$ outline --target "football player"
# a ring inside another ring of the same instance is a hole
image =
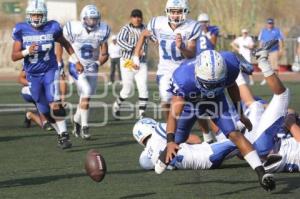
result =
[[[234,156],[238,151],[236,147],[229,139],[213,144],[204,143],[192,144],[184,143],[180,144],[180,148],[177,154],[170,164],[173,167],[180,169],[213,169],[218,168],[222,164],[223,160]],[[167,143],[166,136],[166,123],[159,123],[154,120],[150,118],[143,118],[136,123],[133,129],[133,135],[138,143],[145,147],[139,158],[139,162],[141,167],[146,170],[150,170],[154,169],[155,165],[160,153],[165,147]]]
[[[31,126],[31,121],[35,122],[37,124],[42,128],[49,131],[53,129],[51,125],[47,120],[45,116],[37,109],[37,114],[33,112],[29,111],[27,111],[25,115],[24,125],[27,129],[28,128]],[[22,70],[19,75],[18,78],[18,82],[23,86],[21,90],[21,95],[26,102],[34,104],[36,108],[37,108],[36,104],[32,97],[29,86],[28,85],[28,80],[26,79],[26,75],[24,71],[25,70]],[[45,106],[43,107],[45,110],[41,112],[50,112],[50,108],[45,99]]]
[[[99,67],[108,60],[108,50],[107,43],[110,33],[110,27],[106,23],[101,21],[101,14],[95,5],[86,5],[81,12],[81,21],[69,21],[64,27],[63,32],[65,37],[72,45],[78,58],[84,67],[84,73],[78,73],[76,69],[76,64],[70,58],[69,63],[69,70],[71,75],[76,81],[77,89],[79,92],[80,97],[76,112],[73,119],[74,125],[73,133],[76,137],[80,137],[84,139],[88,139],[92,136],[89,133],[88,121],[89,115],[89,102],[92,96],[96,93],[98,74]]]
[[[198,21],[200,22],[201,26],[201,33],[197,41],[197,45],[196,49],[197,49],[196,53],[197,55],[206,50],[214,50],[216,46],[217,42],[217,38],[219,34],[219,28],[216,26],[211,26],[210,23],[210,19],[207,13],[201,13],[198,17]]]
[[[228,52],[219,53],[213,50],[206,50],[194,59],[184,63],[174,72],[171,85],[169,91],[173,94],[170,112],[167,124],[167,146],[161,155],[155,166],[155,171],[159,174],[163,172],[167,166],[172,160],[179,148],[178,144],[185,142],[193,125],[198,118],[204,118],[208,116],[217,124],[220,129],[237,147],[240,151],[243,157],[256,172],[259,178],[259,182],[263,188],[269,191],[275,189],[275,182],[272,174],[266,174],[261,161],[256,151],[251,144],[238,129],[236,120],[240,117],[240,119],[250,131],[252,127],[250,120],[241,112],[238,115],[237,108],[237,104],[240,100],[239,91],[235,81],[240,71],[240,62],[234,53]]]
[[[57,130],[59,146],[63,149],[70,148],[72,145],[69,139],[69,135],[67,132],[66,124],[64,118],[66,116],[66,112],[59,101],[57,92],[59,91],[57,86],[59,73],[56,58],[54,51],[55,42],[61,43],[61,44],[71,56],[76,64],[76,68],[79,73],[82,73],[83,68],[74,52],[72,47],[67,40],[63,37],[62,30],[59,23],[55,21],[47,21],[47,7],[43,1],[33,0],[35,1],[30,1],[26,11],[26,22],[17,23],[13,31],[13,41],[14,39],[12,54],[12,61],[24,60],[23,64],[32,97],[37,105],[38,109],[47,117],[47,119],[53,126]],[[51,112],[43,111],[42,106],[45,106],[43,98],[45,98],[47,103],[51,107]]]
[[[157,79],[161,101],[162,108],[166,120],[168,116],[171,97],[170,93],[167,92],[170,78],[177,67],[186,59],[195,57],[196,47],[196,40],[200,33],[200,24],[193,20],[186,18],[190,10],[189,5],[187,0],[168,0],[165,8],[166,16],[160,16],[152,18],[149,23],[147,29],[142,34],[136,46],[133,60],[136,65],[139,65],[139,53],[147,37],[159,45],[159,60],[157,74]]]
[[[266,171],[271,172],[299,172],[300,170],[300,119],[298,114],[296,113],[289,113],[285,119],[285,126],[287,130],[292,136],[293,137],[287,137],[283,138],[278,142],[277,146],[277,150],[271,152],[275,154],[269,154],[267,160],[264,164]]]

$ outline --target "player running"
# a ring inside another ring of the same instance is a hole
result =
[[[74,125],[73,133],[76,137],[80,137],[84,139],[88,139],[92,136],[89,133],[88,121],[89,117],[89,102],[92,96],[96,94],[98,74],[99,67],[108,60],[108,52],[107,41],[110,35],[110,27],[105,23],[101,21],[101,15],[96,6],[92,5],[86,5],[81,12],[81,21],[72,21],[67,23],[64,27],[63,32],[65,37],[72,45],[78,58],[84,67],[84,73],[78,73],[76,69],[76,64],[70,57],[69,64],[70,62],[69,69],[71,75],[75,80],[80,97],[76,112],[73,119]]]
[[[170,78],[177,67],[187,58],[191,58],[195,57],[196,47],[196,40],[199,36],[200,32],[200,24],[193,20],[186,18],[190,10],[189,5],[187,0],[167,0],[165,11],[167,16],[160,16],[152,18],[148,25],[147,29],[142,34],[136,46],[133,60],[136,65],[139,65],[139,53],[146,39],[149,38],[159,45],[159,61],[157,73],[157,79],[161,101],[161,105],[166,119],[168,118],[171,96],[171,94],[167,92]]]
[[[47,120],[46,118],[38,109],[35,102],[32,97],[28,83],[28,80],[26,79],[26,75],[23,69],[19,74],[18,81],[23,86],[21,90],[21,95],[26,102],[34,104],[37,109],[37,113],[31,112],[32,111],[27,111],[25,115],[24,125],[27,129],[28,128],[32,125],[31,124],[32,121],[37,124],[42,128],[48,131],[53,130],[52,126],[51,125]],[[50,108],[45,98],[44,101],[45,106],[43,106],[43,111],[41,112],[50,112]]]
[[[30,2],[26,10],[26,22],[17,23],[13,31],[13,39],[14,41],[12,55],[12,60],[17,61],[23,59],[23,64],[32,97],[37,105],[38,109],[43,113],[56,130],[58,134],[58,140],[59,146],[63,149],[70,148],[72,145],[69,139],[69,135],[67,132],[66,124],[64,118],[67,114],[59,101],[58,96],[59,89],[57,85],[59,76],[58,67],[54,50],[55,42],[61,43],[61,44],[71,56],[76,64],[76,68],[79,73],[82,73],[83,68],[75,54],[73,49],[69,43],[63,36],[59,23],[55,21],[47,21],[47,7],[43,1],[34,0]],[[51,111],[43,111],[41,107],[49,104]],[[43,104],[43,98],[46,99],[47,104]]]
[[[198,21],[200,22],[201,26],[201,33],[197,41],[197,43],[196,50],[197,48],[196,54],[198,55],[202,52],[206,50],[214,50],[216,46],[217,42],[217,38],[219,34],[219,28],[216,26],[211,26],[210,23],[210,19],[207,13],[201,13],[198,17]]]

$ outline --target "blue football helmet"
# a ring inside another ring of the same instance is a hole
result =
[[[207,97],[214,97],[219,95],[224,91],[227,75],[227,69],[226,64],[224,60],[220,54],[217,51],[213,50],[206,50],[201,53],[196,57],[195,66],[196,85],[200,90],[202,94],[203,95]]]
[[[94,5],[86,5],[82,10],[80,16],[82,24],[90,31],[92,31],[98,28],[100,24],[101,19],[101,15],[96,6]]]
[[[46,5],[43,0],[30,0],[28,6],[26,9],[26,19],[27,23],[31,24],[33,27],[37,28],[43,25],[47,22],[47,13],[48,13]],[[32,16],[33,15],[41,15],[41,17],[37,18]]]

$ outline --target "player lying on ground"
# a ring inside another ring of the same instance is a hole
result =
[[[62,105],[59,100],[59,91],[58,87],[59,77],[58,65],[54,51],[55,41],[61,44],[71,56],[76,64],[76,68],[79,74],[83,72],[83,68],[74,52],[72,47],[67,40],[63,37],[62,30],[59,23],[55,21],[47,21],[47,7],[43,1],[30,1],[26,11],[27,22],[17,23],[13,31],[13,37],[14,41],[12,55],[12,60],[14,61],[23,60],[24,69],[29,85],[30,91],[39,111],[41,111],[56,130],[58,135],[58,144],[63,149],[70,148],[72,145],[69,139],[69,135],[67,132],[66,123],[64,119],[66,113]],[[49,105],[51,110],[43,110],[42,107]]]
[[[238,148],[244,158],[256,172],[259,178],[259,182],[264,189],[272,191],[275,187],[275,182],[272,175],[266,174],[258,154],[250,143],[237,128],[236,119],[240,117],[240,119],[250,131],[252,127],[251,122],[241,113],[239,116],[234,105],[231,101],[238,103],[240,99],[238,88],[235,82],[240,70],[240,62],[234,53],[228,52],[219,53],[212,50],[208,50],[203,52],[193,60],[183,63],[173,74],[171,86],[169,90],[173,94],[171,107],[167,127],[167,138],[168,144],[155,166],[156,173],[162,173],[176,154],[179,148],[178,144],[185,142],[195,121],[200,117],[201,118],[208,115],[218,126],[221,130]],[[227,89],[229,96],[225,91]]]
[[[19,83],[23,85],[22,89],[21,90],[21,94],[23,98],[26,102],[34,104],[36,108],[37,112],[38,113],[30,112],[32,111],[27,111],[25,114],[24,126],[28,129],[31,125],[31,120],[42,128],[49,131],[53,129],[51,125],[47,120],[45,116],[39,111],[34,100],[33,99],[28,85],[28,81],[27,81],[25,72],[22,70],[19,75],[18,80]],[[48,106],[44,108],[49,110],[47,111],[50,111],[50,108],[48,104]]]
[[[63,32],[65,37],[72,45],[78,58],[84,67],[84,72],[79,74],[76,68],[76,63],[70,57],[69,64],[70,62],[69,69],[70,73],[76,83],[77,89],[80,97],[76,112],[73,119],[74,125],[73,133],[76,137],[80,137],[84,139],[88,139],[92,136],[89,133],[88,121],[89,117],[89,101],[96,93],[99,67],[108,60],[108,50],[107,43],[110,33],[110,27],[105,23],[101,21],[101,16],[96,6],[92,5],[86,5],[81,12],[81,21],[69,21],[64,27]]]
[[[238,151],[236,147],[230,140],[227,139],[220,142],[211,144],[204,142],[200,144],[199,143],[195,144],[183,143],[179,145],[180,149],[178,150],[177,155],[173,159],[169,166],[179,169],[214,169],[220,167],[223,160],[234,156]],[[135,125],[133,129],[133,135],[138,143],[145,147],[143,151],[140,156],[139,161],[141,167],[146,170],[154,169],[157,160],[161,151],[165,148],[167,144],[166,123],[159,123],[152,119],[148,118],[145,118],[138,121]],[[192,136],[194,137],[188,139],[193,141],[197,140],[197,136]]]

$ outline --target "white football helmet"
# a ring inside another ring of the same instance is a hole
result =
[[[90,31],[92,31],[99,27],[101,19],[101,15],[100,12],[95,5],[86,5],[82,10],[80,16],[82,24]]]
[[[198,21],[201,22],[209,22],[210,20],[209,16],[207,16],[209,15],[205,13],[201,13],[198,17]]]
[[[134,125],[133,132],[133,136],[138,143],[143,146],[146,146],[143,143],[144,139],[150,135],[151,135],[154,130],[157,123],[156,121],[150,118],[144,118],[140,120]]]
[[[166,4],[165,11],[168,18],[169,22],[173,24],[178,25],[184,22],[185,21],[190,10],[189,11],[189,7],[188,0],[168,0]],[[177,13],[176,15],[172,14],[173,9],[174,10],[178,10],[182,12],[181,13],[179,16],[179,18],[175,18],[177,17]]]
[[[195,66],[196,86],[200,89],[202,94],[207,97],[213,97],[218,95],[222,93],[224,89],[226,81],[227,75],[227,69],[226,64],[224,60],[220,54],[217,51],[213,50],[207,50],[199,54],[196,58]]]
[[[32,0],[28,2],[28,5],[26,9],[26,21],[34,27],[37,28],[43,25],[47,22],[47,8],[45,2],[44,4],[44,0]],[[38,14],[43,16],[40,18],[34,18],[31,16],[35,14]]]

